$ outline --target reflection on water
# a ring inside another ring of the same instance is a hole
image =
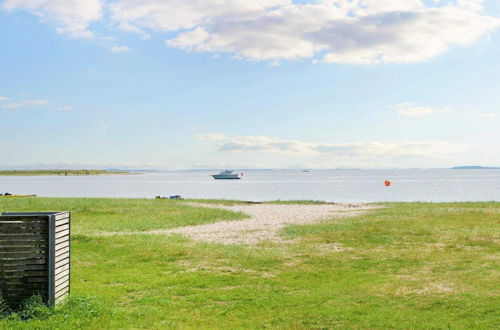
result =
[[[242,180],[214,180],[209,175],[217,171],[184,171],[149,173],[137,175],[89,176],[58,176],[0,177],[0,193],[8,192],[16,194],[36,194],[40,196],[75,197],[142,197],[151,198],[159,195],[166,196],[178,194],[186,198],[216,198],[260,201],[267,200],[288,200],[309,199],[336,202],[418,201],[500,201],[500,170],[433,170],[313,170],[306,172],[299,170],[247,170]],[[383,182],[387,179],[391,180],[392,186],[386,188]]]

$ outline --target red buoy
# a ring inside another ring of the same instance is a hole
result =
[[[385,180],[385,186],[388,186],[386,187],[391,186],[391,181],[387,180]]]

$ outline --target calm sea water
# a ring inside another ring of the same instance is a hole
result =
[[[157,196],[181,195],[186,198],[204,198],[250,200],[254,201],[311,199],[335,202],[419,201],[500,201],[500,170],[457,170],[434,169],[430,170],[313,170],[309,172],[303,172],[299,170],[245,170],[243,180],[214,180],[209,176],[214,171],[185,171],[149,173],[134,175],[92,176],[60,176],[0,177],[0,193],[8,192],[16,194],[36,194],[40,196],[69,197],[142,197],[151,198]],[[393,186],[385,187],[383,182],[387,179],[391,180]]]

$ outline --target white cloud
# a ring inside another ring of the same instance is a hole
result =
[[[395,106],[396,109],[398,114],[404,116],[424,116],[432,114],[432,113],[447,112],[451,111],[451,109],[449,108],[431,108],[418,106],[414,106],[410,103],[402,103]]]
[[[335,143],[313,143],[294,140],[290,140],[260,136],[251,136],[247,137],[240,137],[221,144],[216,149],[222,151],[240,152],[243,151],[256,151],[272,153],[279,153],[303,155],[315,155],[326,154],[338,156],[347,156],[360,157],[369,156],[384,157],[388,156],[392,157],[399,156],[423,156],[432,154],[442,151],[451,152],[449,151],[460,149],[465,146],[453,144],[443,141],[428,141],[406,142],[393,143],[371,142]]]
[[[216,141],[225,140],[226,138],[227,137],[222,134],[218,133],[207,133],[203,134],[199,134],[195,136],[198,140],[211,141]]]
[[[255,159],[264,160],[275,167],[286,167],[291,164],[308,164],[314,167],[415,167],[450,166],[457,163],[465,163],[474,159],[489,159],[500,156],[498,152],[492,154],[490,150],[477,146],[441,141],[404,141],[384,142],[376,141],[341,143],[315,143],[302,141],[261,136],[250,136],[230,139],[217,145],[216,150],[220,152],[236,153],[235,159],[241,162],[250,162]]]
[[[497,114],[495,113],[480,113],[479,116],[486,118],[496,118],[497,116]]]
[[[421,0],[392,1],[394,0],[321,0],[296,5],[290,0],[219,0],[215,1],[201,0],[120,0],[111,4],[112,19],[122,29],[142,31],[149,30],[178,34],[166,41],[167,45],[189,51],[229,53],[236,57],[258,60],[269,60],[323,57],[324,62],[364,64],[391,63],[408,63],[428,60],[447,51],[454,46],[466,46],[500,26],[500,18],[485,15],[480,0],[446,0],[430,5]]]
[[[4,101],[8,101],[10,99],[7,97],[0,96],[0,102]]]
[[[114,46],[110,48],[111,53],[112,52],[119,53],[125,53],[130,51],[132,50],[128,47],[126,46]]]
[[[150,31],[168,33],[171,37],[165,42],[168,46],[196,52],[229,53],[232,57],[256,60],[275,60],[308,58],[314,61],[355,64],[406,63],[426,61],[446,52],[455,46],[467,46],[500,26],[500,18],[489,16],[483,12],[482,0],[443,0],[439,1],[413,0],[398,1],[392,0],[320,0],[295,3],[291,0],[119,0],[6,0],[0,6],[7,11],[26,10],[55,25],[58,32],[77,37],[93,38],[93,33],[89,28],[92,23],[108,19],[119,29],[140,34],[145,41],[151,38]],[[125,46],[114,46],[110,50],[119,52],[130,51]]]
[[[90,24],[101,19],[103,6],[101,0],[6,0],[0,7],[6,10],[26,10],[38,16],[44,21],[48,21],[55,24],[57,32],[79,38],[89,38],[93,37],[93,33],[88,29]]]
[[[58,107],[57,110],[60,111],[70,111],[74,110],[74,107],[72,106],[61,106],[63,107]]]
[[[49,102],[46,100],[40,99],[36,99],[34,100],[26,100],[13,103],[2,104],[1,103],[0,108],[5,109],[15,109],[24,107],[39,106],[45,105]]]

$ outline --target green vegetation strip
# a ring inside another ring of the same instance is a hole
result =
[[[92,198],[0,198],[0,212],[17,211],[27,211],[31,212],[46,211],[72,211],[72,234],[80,234],[89,235],[104,232],[134,232],[167,229],[182,226],[195,225],[227,220],[231,220],[245,218],[244,214],[217,209],[193,207],[180,201],[164,199],[115,199]]]
[[[97,175],[107,175],[126,174],[130,174],[130,172],[124,171],[99,170],[90,170],[83,169],[79,170],[4,170],[0,171],[0,176],[47,176],[51,175],[68,176],[74,176]]]
[[[198,210],[181,202],[164,201],[97,199],[19,199],[15,200],[0,200],[0,209],[12,211],[57,209],[73,211],[73,235],[72,296],[68,302],[52,311],[30,307],[27,314],[6,314],[0,322],[0,328],[19,329],[120,328],[422,328],[492,329],[499,327],[499,241],[500,203],[392,204],[356,218],[336,219],[313,225],[287,227],[281,235],[292,240],[288,244],[267,243],[256,247],[228,246],[193,242],[179,236],[146,235],[99,237],[88,236],[95,231],[151,227],[145,223],[155,219],[163,227],[182,225],[180,219],[190,222],[197,213],[205,214],[205,221],[214,221],[220,214],[207,213],[210,209]],[[239,214],[228,214],[226,219],[239,218]],[[163,212],[164,216],[154,216],[158,212]],[[129,211],[136,216],[126,216]]]

